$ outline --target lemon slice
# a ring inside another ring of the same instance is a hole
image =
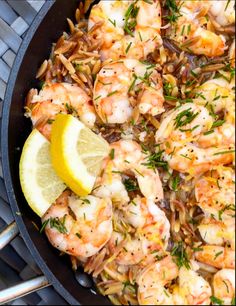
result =
[[[51,141],[51,150],[52,162],[55,170],[58,175],[67,185],[70,189],[80,196],[88,195],[92,190],[97,176],[100,172],[103,159],[109,154],[109,145],[104,139],[93,132],[77,119],[71,115],[63,114],[58,114],[52,126]]]
[[[66,186],[63,182],[57,175],[52,165],[51,161],[50,148],[50,144],[48,140],[36,129],[34,129],[29,136],[25,142],[21,156],[19,168],[20,173],[20,181],[23,193],[29,205],[34,211],[37,214],[42,217],[51,205],[60,195],[66,188]]]

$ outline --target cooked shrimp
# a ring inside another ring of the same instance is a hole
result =
[[[199,224],[198,229],[202,238],[207,244],[216,245],[226,245],[231,246],[232,249],[235,249],[235,222],[234,218],[229,218],[223,221],[219,221],[211,217],[212,218],[204,218],[200,225]]]
[[[146,198],[136,197],[124,208],[123,212],[125,221],[132,226],[136,230],[134,235],[131,236],[123,246],[123,247],[116,258],[117,263],[121,265],[132,265],[137,264],[141,265],[154,260],[156,252],[166,250],[170,234],[170,224],[164,212],[151,200],[147,200]],[[113,234],[109,244],[110,251],[113,255],[116,246],[124,240],[124,236],[116,231]]]
[[[233,0],[212,0],[214,1],[210,1],[210,5],[209,14],[214,25],[216,23],[220,26],[224,28],[235,23],[235,10],[234,5],[235,7],[235,1]],[[215,28],[218,29],[218,27]]]
[[[209,113],[208,109],[203,106],[192,103],[187,103],[181,106],[175,108],[177,109],[172,110],[165,114],[160,126],[156,133],[156,142],[170,141],[168,142],[173,143],[179,142],[178,146],[182,146],[183,142],[198,141],[198,135],[207,131],[212,126],[213,122],[213,118]]]
[[[145,166],[146,156],[143,152],[139,144],[134,141],[130,140],[121,140],[110,145],[111,151],[114,156],[110,156],[105,160],[104,164],[104,168],[102,176],[98,178],[93,193],[97,196],[102,197],[107,194],[113,195],[112,188],[113,190],[113,174],[115,174],[114,178],[117,182],[118,179],[122,180],[122,175],[128,174],[133,176],[137,179],[139,187],[141,192],[147,199],[154,200],[159,200],[163,199],[163,191],[162,184],[160,180],[158,172],[148,168]],[[124,199],[122,198],[124,194],[123,190],[118,199],[117,194],[111,199],[124,203]],[[117,176],[118,173],[121,176]]]
[[[221,164],[228,164],[232,162],[234,158],[234,147],[231,141],[231,136],[217,147],[215,147],[215,143],[214,141],[210,147],[205,148],[201,148],[201,142],[199,146],[199,139],[201,139],[202,135],[211,129],[214,121],[209,111],[206,107],[192,103],[187,103],[167,113],[162,121],[160,126],[156,133],[156,142],[161,144],[161,149],[165,150],[163,156],[171,168],[180,172],[193,174],[197,174],[205,172],[213,167],[213,166]]]
[[[216,118],[212,129],[212,127],[206,132],[200,135],[198,139],[198,146],[205,148],[213,146],[229,145],[235,143],[235,96],[233,88],[234,84],[234,77],[231,81],[229,73],[225,73],[223,78],[219,78],[210,80],[206,82],[200,86],[195,90],[197,98],[194,99],[194,103],[201,105],[207,105],[211,110],[211,114]],[[216,119],[221,116],[222,117],[221,121]],[[214,128],[214,124],[216,125]]]
[[[184,173],[188,173],[191,175],[197,175],[205,172],[211,169],[215,166],[220,165],[226,165],[231,163],[234,159],[234,147],[211,148],[203,149],[190,144],[189,144],[184,147],[176,149],[173,155],[166,155],[166,159],[170,167],[175,170]]]
[[[215,245],[205,245],[201,247],[201,250],[195,253],[195,256],[198,261],[217,268],[221,269],[225,268],[234,269],[235,267],[235,253],[233,250],[226,247],[223,247]]]
[[[161,77],[154,68],[156,66],[144,64],[136,60],[131,59],[111,63],[104,66],[97,75],[94,88],[94,104],[98,114],[104,123],[124,123],[130,120],[132,116],[133,108],[137,105],[141,114],[150,114],[154,116],[163,112],[164,110],[163,105],[164,101]],[[136,93],[137,99],[130,95],[131,92]]]
[[[231,168],[219,166],[219,167],[207,174],[203,176],[196,182],[195,187],[195,193],[197,204],[204,212],[207,217],[213,217],[217,220],[223,220],[230,219],[230,220],[234,219],[235,209],[235,181],[234,183],[235,173]]]
[[[214,296],[220,300],[222,301],[222,305],[233,305],[233,302],[232,302],[235,297],[235,270],[231,269],[222,269],[215,274],[213,278],[213,282]]]
[[[76,257],[79,256],[85,258],[89,257],[97,253],[107,242],[110,238],[112,233],[112,202],[107,198],[101,199],[90,195],[84,198],[79,198],[74,195],[70,195],[66,190],[48,210],[43,217],[41,221],[46,222],[45,232],[52,245],[61,251]]]
[[[175,286],[173,292],[174,305],[210,305],[210,299],[212,292],[210,285],[202,276],[198,275],[197,271],[199,267],[194,261],[191,261],[191,269],[187,269],[186,267],[181,267],[179,273],[179,278],[178,285]]]
[[[179,271],[177,266],[170,255],[161,260],[151,264],[143,269],[139,274],[137,278],[138,290],[138,301],[140,305],[173,305],[173,297],[169,290],[164,287],[169,284],[173,280],[177,278]]]
[[[102,176],[98,177],[94,187],[93,194],[99,197],[106,197],[111,198],[111,199],[114,203],[118,203],[121,205],[128,203],[130,199],[129,198],[128,193],[122,181],[122,177],[121,174],[117,173],[112,173],[112,164],[109,164],[107,167],[105,162],[103,167],[105,170]]]
[[[204,1],[198,0],[196,1],[178,1],[179,16],[174,24],[170,27],[169,36],[179,44],[181,48],[185,48],[195,54],[200,55],[205,55],[209,57],[219,56],[223,54],[226,48],[224,36],[218,35],[204,28],[201,22],[202,17],[206,16],[211,6],[211,1]]]
[[[161,46],[162,40],[160,35],[161,21],[161,8],[159,0],[147,1],[130,1],[116,0],[114,1],[101,1],[96,5],[93,6],[89,18],[89,29],[98,24],[103,23],[92,32],[94,38],[102,41],[102,45],[100,51],[102,60],[108,59],[117,60],[124,58],[140,59],[144,59],[157,48]]]
[[[35,94],[26,106],[29,111],[29,115],[31,118],[33,125],[39,129],[42,134],[50,140],[51,128],[51,123],[55,118],[56,114],[61,113],[72,113],[77,116],[79,116],[80,120],[88,126],[91,127],[94,125],[96,118],[95,111],[91,99],[81,88],[74,84],[64,83],[50,83],[52,84],[47,84],[41,89],[39,93]]]

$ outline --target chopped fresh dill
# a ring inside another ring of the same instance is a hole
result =
[[[126,55],[128,53],[130,48],[132,44],[132,42],[130,42],[127,47],[125,51]]]
[[[138,185],[136,181],[130,178],[126,179],[123,182],[125,186],[125,187],[128,192],[135,191],[139,190],[139,189]]]
[[[177,5],[176,0],[166,0],[166,1],[165,5],[168,10],[169,10],[169,14],[167,16],[163,17],[171,23],[175,23],[176,22],[178,18],[182,16],[180,13],[180,7]]]
[[[189,123],[190,123],[197,117],[199,113],[198,112],[194,114],[192,110],[191,112],[191,108],[189,108],[181,112],[176,116],[175,121],[175,127],[178,128],[184,126]]]
[[[219,120],[215,121],[212,125],[212,128],[218,127],[224,124],[225,122],[224,118],[223,120]]]
[[[215,155],[227,154],[235,152],[235,149],[231,149],[233,150],[223,151],[212,154]]]
[[[183,25],[181,33],[181,35],[183,35],[185,31],[185,25]]]
[[[133,76],[134,78],[128,90],[128,93],[131,92],[134,88],[137,78],[138,77],[134,74]]]
[[[181,154],[179,155],[187,159],[191,160],[193,159],[187,156],[188,155]]]
[[[109,17],[108,21],[115,27],[116,27],[116,20],[114,18],[113,22]]]
[[[141,42],[142,41],[143,41],[140,31],[138,31],[139,37]]]
[[[159,167],[161,167],[165,170],[168,171],[168,164],[167,162],[163,160],[163,154],[164,150],[160,150],[160,146],[158,152],[151,153],[146,157],[147,161],[144,164],[147,168],[155,170]]]
[[[114,158],[115,154],[115,150],[116,149],[112,148],[109,155],[112,161]]]
[[[191,132],[195,130],[195,129],[199,127],[199,125],[194,126],[193,128],[187,129],[178,129],[182,132],[189,132],[187,131]]]
[[[97,96],[94,100],[95,101],[99,99],[100,97],[101,99],[101,95]]]
[[[231,0],[228,0],[226,5],[224,11],[226,11],[229,5]]]
[[[125,14],[125,22],[124,29],[125,33],[131,35],[133,38],[134,36],[133,32],[137,24],[136,18],[138,14],[139,10],[139,6],[138,8],[136,4],[138,2],[136,1],[130,5],[127,10]]]
[[[174,190],[172,191],[177,191],[178,190],[178,186],[180,182],[180,178],[178,175],[176,176],[172,179],[171,188]]]
[[[211,296],[210,298],[212,303],[215,305],[223,305],[224,303],[221,299],[214,297],[216,296]]]
[[[119,91],[116,90],[112,92],[111,92],[106,96],[109,97],[117,93]]]
[[[40,234],[43,233],[43,232],[48,224],[50,220],[51,219],[49,219],[45,220],[42,224],[42,226],[40,230]]]
[[[54,218],[50,218],[49,221],[50,227],[53,228],[57,229],[60,233],[65,234],[67,234],[67,228],[65,227],[66,215],[61,219],[57,218],[59,217]]]
[[[219,256],[224,253],[222,252],[224,251],[219,251],[221,252],[217,252],[214,257],[214,260]]]
[[[179,242],[177,243],[176,243],[171,252],[171,254],[174,258],[176,263],[179,268],[183,266],[188,269],[192,268],[190,266],[190,262],[186,252],[184,248],[183,242]]]
[[[51,124],[56,120],[54,119],[48,119],[47,122],[47,124]]]

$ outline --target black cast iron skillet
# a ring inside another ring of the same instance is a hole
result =
[[[1,138],[3,172],[7,191],[11,207],[16,221],[22,236],[34,258],[49,281],[62,296],[72,305],[111,305],[109,301],[101,295],[97,295],[90,290],[80,286],[76,280],[69,261],[65,256],[59,257],[58,253],[48,242],[45,236],[40,234],[33,224],[32,221],[40,228],[41,224],[40,220],[31,210],[27,204],[21,190],[19,179],[19,161],[22,147],[31,130],[30,120],[24,117],[24,99],[29,89],[38,85],[35,79],[36,72],[43,60],[49,57],[51,46],[58,39],[62,32],[68,29],[66,18],[68,17],[74,20],[75,11],[78,6],[78,0],[61,0],[53,1],[47,1],[34,21],[23,42],[15,61],[9,81],[3,106]]]

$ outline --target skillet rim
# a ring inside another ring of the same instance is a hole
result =
[[[55,4],[55,0],[51,1],[46,1],[45,3],[33,21],[26,34],[19,49],[12,68],[8,82],[5,96],[3,101],[1,129],[1,145],[3,178],[7,193],[8,198],[14,218],[16,222],[23,239],[36,262],[49,282],[66,301],[72,305],[81,305],[68,291],[56,277],[52,272],[41,256],[30,236],[22,217],[15,212],[20,211],[15,195],[13,184],[11,177],[9,154],[9,127],[10,109],[12,101],[12,98],[16,83],[17,76],[22,64],[23,59],[31,41],[44,18],[53,6]]]

